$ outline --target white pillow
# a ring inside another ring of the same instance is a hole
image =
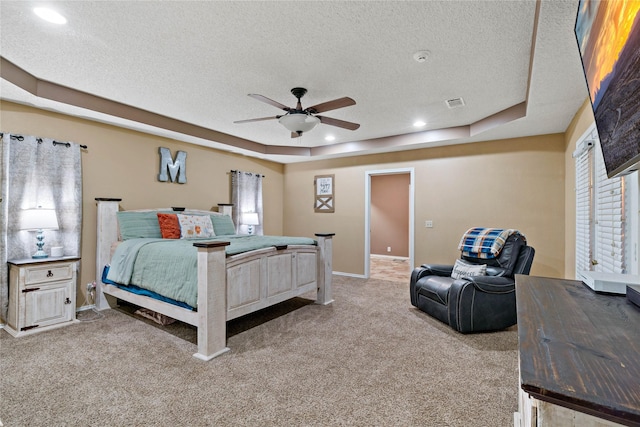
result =
[[[480,265],[476,264],[471,264],[464,261],[460,259],[457,259],[454,265],[451,275],[452,278],[457,279],[473,276],[482,276],[486,275],[486,271],[487,265],[485,264]]]
[[[199,238],[207,238],[214,237],[215,235],[212,223],[210,217],[207,215],[195,215],[177,214],[178,219],[181,231],[180,239]]]

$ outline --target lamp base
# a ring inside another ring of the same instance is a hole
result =
[[[32,255],[32,258],[37,259],[44,258],[48,258],[48,254],[42,250],[38,250],[37,252]]]
[[[36,240],[37,238],[37,244],[36,242],[37,249],[36,253],[33,254],[32,258],[37,259],[44,258],[48,258],[48,254],[43,250],[44,244],[44,234],[42,229],[39,229],[37,233]]]

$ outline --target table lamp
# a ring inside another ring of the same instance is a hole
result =
[[[253,234],[253,226],[255,225],[259,225],[259,220],[258,213],[254,212],[245,212],[244,214],[243,212],[242,222],[243,224],[248,226],[248,234]]]
[[[54,209],[34,208],[36,209],[28,209],[23,211],[20,225],[20,229],[25,230],[37,230],[36,240],[37,238],[37,251],[32,256],[32,258],[46,258],[48,257],[47,253],[43,250],[44,242],[44,229],[58,229],[58,223],[56,214]]]

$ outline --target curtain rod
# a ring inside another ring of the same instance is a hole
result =
[[[232,173],[241,172],[243,171],[231,170],[230,172]],[[258,175],[259,175],[264,178],[266,177],[265,175],[261,175],[257,173],[255,174]],[[243,173],[250,174],[254,174],[250,172],[245,172]]]
[[[53,143],[54,146],[59,145],[63,145],[68,148],[72,145],[68,142],[59,142],[54,140]],[[24,137],[21,135],[10,135],[10,138],[14,140],[23,141]],[[35,138],[39,145],[43,142],[43,138]],[[86,149],[89,147],[86,145],[79,145],[82,149]],[[0,133],[0,137],[4,135],[3,133]]]
[[[72,145],[68,142],[63,142],[53,141],[53,145],[64,145],[68,148]],[[79,145],[81,148],[86,149],[89,147],[86,145]]]
[[[68,142],[59,142],[54,140],[53,143],[54,146],[60,145],[64,145],[68,148],[72,145]],[[79,145],[81,148],[86,149],[89,147],[86,145]],[[37,141],[39,144],[43,142],[43,141],[41,138],[37,138]]]

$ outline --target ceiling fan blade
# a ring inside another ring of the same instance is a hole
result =
[[[346,97],[341,98],[319,104],[309,107],[305,111],[315,114],[337,109],[357,104],[352,98]]]
[[[350,130],[357,130],[360,126],[360,124],[355,123],[341,120],[322,116],[316,116],[321,122],[321,123],[338,127],[344,128]]]
[[[235,121],[233,122],[236,123],[243,123],[260,121],[269,120],[278,119],[283,116],[273,116],[271,117],[266,117],[250,119]]]
[[[285,106],[285,105],[261,95],[257,94],[249,94],[248,96],[276,107],[285,111],[288,111],[292,108]]]

